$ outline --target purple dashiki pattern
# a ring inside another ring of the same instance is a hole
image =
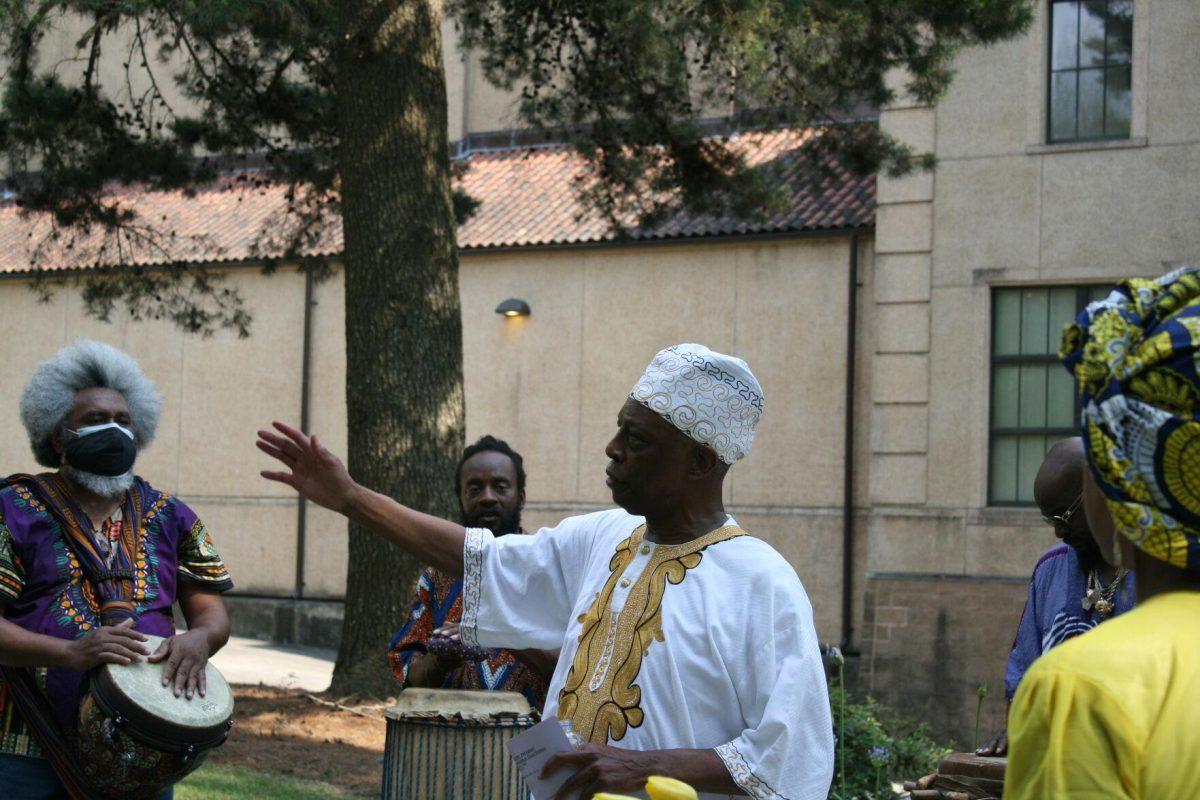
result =
[[[1081,604],[1087,590],[1087,571],[1081,566],[1076,550],[1061,542],[1044,553],[1036,564],[1030,583],[1026,603],[1006,668],[1005,683],[1006,698],[1011,701],[1023,676],[1031,664],[1042,654],[1068,639],[1086,632],[1107,619],[1130,610],[1134,604],[1134,578],[1131,572],[1126,575],[1123,586],[1113,596],[1114,610],[1107,618],[1092,610],[1084,610]]]
[[[0,486],[0,600],[4,605],[4,618],[30,631],[69,640],[77,639],[99,625],[97,601],[54,516],[22,485]],[[134,601],[137,613],[134,629],[147,634],[168,637],[174,634],[172,611],[181,581],[223,593],[233,584],[204,524],[187,505],[137,479],[143,503],[136,552],[131,559],[135,570]],[[74,729],[83,690],[84,673],[61,668],[38,669],[38,682],[44,685],[58,721],[68,730]],[[0,753],[34,756],[40,754],[0,679]]]

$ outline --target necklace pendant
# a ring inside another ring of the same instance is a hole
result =
[[[1097,597],[1098,593],[1093,589],[1089,589],[1085,594],[1081,602],[1082,608],[1085,610],[1091,610],[1096,605],[1099,598]]]
[[[1102,615],[1109,615],[1113,610],[1113,605],[1108,599],[1101,598],[1095,602],[1095,610]]]

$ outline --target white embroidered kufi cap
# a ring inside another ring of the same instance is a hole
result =
[[[763,392],[746,362],[739,358],[715,352],[699,344],[679,344],[658,352],[630,393],[630,397],[656,412],[694,441],[711,446],[725,464],[732,464],[749,453],[763,409]]]

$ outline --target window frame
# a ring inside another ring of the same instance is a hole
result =
[[[1105,0],[1104,35],[1104,61],[1099,67],[1083,67],[1079,64],[1082,37],[1080,31],[1081,10],[1077,12],[1075,45],[1076,51],[1075,65],[1069,68],[1054,70],[1054,6],[1077,2],[1081,8],[1084,0],[1050,0],[1046,7],[1045,37],[1044,108],[1044,142],[1049,146],[1083,143],[1123,142],[1133,139],[1134,121],[1133,80],[1134,54],[1134,16],[1130,18],[1131,29],[1129,45],[1129,62],[1122,64],[1108,62],[1109,34],[1109,6],[1113,0]],[[1080,74],[1088,71],[1098,71],[1103,72],[1101,114],[1102,124],[1105,132],[1098,136],[1079,136]],[[1118,134],[1107,134],[1109,70],[1123,66],[1129,70],[1129,82],[1130,102],[1128,131]],[[1053,87],[1055,74],[1072,73],[1075,77],[1075,91],[1074,136],[1055,139],[1053,135]],[[1136,10],[1137,3],[1133,2],[1131,13]]]
[[[996,406],[994,392],[997,366],[1014,365],[1052,365],[1061,363],[1056,353],[996,355],[994,351],[996,338],[996,305],[1000,292],[1007,291],[1019,292],[1031,289],[1071,289],[1075,291],[1075,308],[1081,310],[1090,302],[1095,302],[1093,291],[1110,288],[1111,282],[1086,283],[1007,285],[991,286],[989,299],[990,317],[988,328],[988,375],[987,388],[988,416],[988,433],[986,457],[986,506],[992,508],[1037,508],[1035,503],[1016,500],[996,500],[993,495],[993,454],[997,437],[1040,436],[1065,438],[1079,434],[1078,427],[1063,428],[1052,426],[1032,427],[996,428]],[[1074,418],[1079,414],[1079,383],[1073,380]],[[1019,472],[1019,459],[1016,466]]]

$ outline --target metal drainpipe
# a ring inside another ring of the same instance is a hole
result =
[[[303,339],[301,389],[300,428],[304,433],[309,433],[310,399],[310,381],[312,346],[312,311],[315,304],[313,266],[309,264],[304,266],[305,278],[305,294],[303,320]],[[307,503],[303,495],[299,495],[297,525],[297,548],[295,582],[293,599],[303,598],[305,570]]]
[[[852,233],[850,240],[848,273],[848,306],[844,443],[842,582],[842,626],[841,647],[844,652],[850,649],[852,633],[854,526],[854,462],[856,351],[859,277],[858,272],[858,233]]]

